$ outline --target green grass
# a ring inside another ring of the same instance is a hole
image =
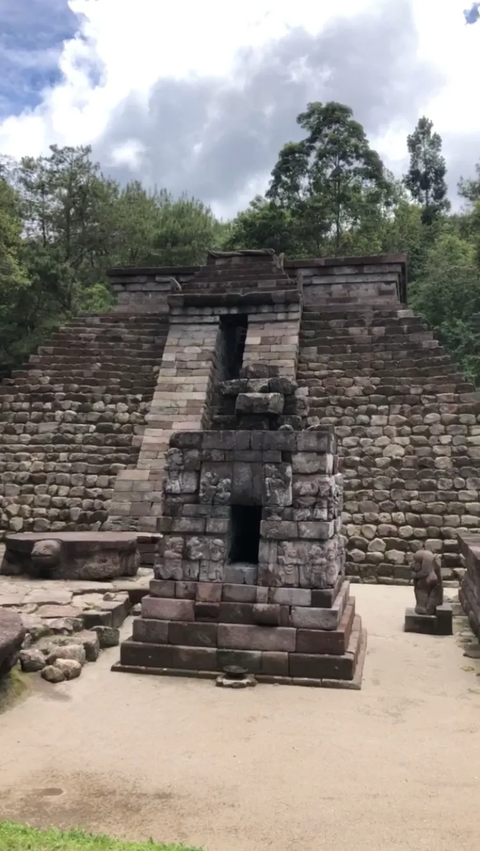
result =
[[[200,849],[188,849],[183,846],[158,844],[151,841],[136,843],[114,840],[106,836],[97,836],[91,835],[81,830],[76,830],[64,832],[53,829],[42,831],[25,826],[0,821],[0,851],[200,851]]]
[[[0,714],[10,709],[29,695],[31,691],[31,682],[28,678],[28,675],[24,674],[17,668],[13,668],[8,674],[0,679]]]

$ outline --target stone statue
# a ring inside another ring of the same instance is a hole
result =
[[[414,561],[412,569],[416,601],[415,612],[421,615],[435,615],[437,607],[443,605],[443,586],[440,568],[435,553],[422,549],[416,552],[414,556]]]

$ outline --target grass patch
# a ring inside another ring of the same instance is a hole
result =
[[[6,676],[0,678],[0,714],[10,709],[19,702],[24,699],[30,694],[32,686],[28,676],[22,673],[18,668],[14,667]]]
[[[0,822],[0,851],[201,851],[201,849],[188,849],[184,846],[178,845],[166,845],[154,843],[153,841],[134,843],[112,839],[106,836],[97,836],[91,835],[81,830],[76,830],[64,832],[54,829],[42,831],[25,826],[6,822]]]

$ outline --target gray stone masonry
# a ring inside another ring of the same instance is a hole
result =
[[[122,644],[116,671],[212,676],[233,666],[240,667],[260,681],[290,684],[360,687],[366,637],[344,574],[344,541],[341,535],[342,477],[338,470],[335,432],[330,426],[296,431],[288,424],[277,427],[281,412],[268,410],[270,429],[189,431],[173,433],[165,459],[163,512],[159,522],[163,535],[149,595],[142,599],[141,619],[134,621],[132,637]],[[277,381],[275,392],[283,402],[285,391],[292,390],[290,379],[264,379],[264,396],[269,400],[269,380]],[[266,411],[262,407],[249,415],[262,422]],[[261,380],[243,378],[236,381],[235,392],[245,388],[242,382]]]

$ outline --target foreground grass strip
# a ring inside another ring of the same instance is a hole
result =
[[[147,842],[134,843],[112,839],[106,836],[97,836],[91,835],[81,830],[76,830],[64,832],[53,829],[42,831],[21,825],[5,822],[0,822],[0,851],[201,851],[201,849],[194,849],[179,845],[168,845],[158,844],[151,841]]]

